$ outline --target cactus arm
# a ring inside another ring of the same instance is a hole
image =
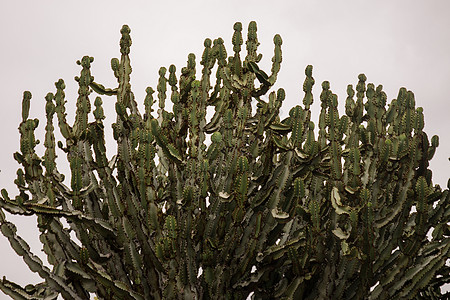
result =
[[[13,282],[8,280],[4,277],[0,282],[0,289],[7,295],[8,295],[14,299],[27,300],[36,299],[40,299],[44,300],[45,299],[52,300],[58,298],[58,293],[45,286],[45,283],[41,283],[34,285],[29,284],[23,287]]]
[[[256,22],[253,21],[249,23],[248,28],[247,41],[246,43],[247,55],[245,59],[248,62],[252,61],[254,62],[258,62],[261,60],[262,56],[261,54],[257,55],[257,49],[260,44],[258,41],[257,36],[257,26]]]
[[[178,151],[173,145],[168,142],[166,137],[161,133],[161,130],[157,123],[157,119],[155,119],[151,121],[151,123],[152,133],[157,143],[162,149],[167,156],[172,160],[177,163],[181,163],[182,162],[182,158]]]
[[[131,287],[120,281],[112,279],[109,275],[100,270],[95,269],[89,265],[84,267],[89,275],[93,277],[96,282],[101,285],[110,289],[113,293],[113,294],[118,296],[124,299],[129,299],[142,300],[145,298],[138,293],[134,292]]]
[[[248,63],[249,71],[250,71],[255,74],[256,78],[260,81],[261,84],[270,86],[272,84],[270,84],[268,75],[263,71],[261,70],[260,69],[256,63],[252,61],[251,61],[249,62]]]
[[[404,297],[411,298],[415,296],[420,289],[426,286],[436,272],[445,265],[445,257],[449,256],[450,243],[446,243],[439,249],[438,253],[424,257],[419,257],[416,261],[414,265],[407,269],[402,279],[395,282],[389,288],[388,292],[395,297]],[[378,294],[382,291],[374,290],[374,294]],[[379,289],[383,288],[381,285]]]
[[[255,74],[256,78],[260,81],[261,85],[258,89],[252,91],[251,95],[256,98],[266,94],[272,85],[267,74],[264,71],[260,70],[256,63],[252,61],[251,61],[247,63],[248,68],[249,66],[249,71]]]
[[[43,279],[45,279],[48,285],[62,294],[64,298],[69,299],[81,299],[70,286],[63,281],[60,277],[54,274],[46,267],[42,263],[40,259],[31,252],[29,246],[21,237],[16,234],[16,229],[15,225],[9,222],[2,218],[1,223],[1,230],[3,235],[10,241],[11,247],[15,250],[17,254],[23,258],[25,262],[33,272],[37,272]]]
[[[309,110],[313,102],[313,99],[312,88],[315,82],[314,78],[312,76],[312,71],[313,67],[310,65],[308,65],[305,70],[305,73],[306,77],[303,86],[303,90],[305,93],[305,95],[303,99],[303,103],[305,107],[306,110]]]
[[[65,92],[64,94],[65,85],[64,81],[60,78],[55,84],[57,91],[55,95],[56,108],[55,108],[57,115],[58,119],[58,123],[60,130],[61,133],[64,138],[67,139],[71,138],[73,134],[72,129],[69,125],[66,120],[65,103]]]
[[[79,96],[77,100],[77,107],[74,126],[73,127],[74,135],[78,138],[80,138],[87,128],[88,120],[88,113],[90,112],[91,108],[90,102],[88,97],[90,93],[89,89],[89,85],[95,77],[91,76],[90,69],[91,64],[94,60],[93,57],[85,56],[80,60],[82,61],[77,61],[77,64],[81,65],[82,69],[80,77],[77,77],[74,79],[78,82],[79,86],[78,92]]]
[[[56,157],[55,148],[55,138],[53,133],[54,129],[53,124],[53,116],[55,112],[55,106],[53,102],[54,95],[50,92],[46,97],[46,111],[47,121],[45,138],[44,145],[46,149],[44,157],[44,165],[46,169],[46,174],[51,174],[55,171],[56,165],[55,161]],[[55,203],[51,203],[52,205]]]
[[[159,121],[162,122],[164,108],[165,108],[166,91],[167,87],[166,88],[167,83],[167,79],[165,77],[166,69],[165,67],[161,67],[159,71],[159,73],[160,77],[159,77],[157,89],[158,93],[159,104],[158,117]]]
[[[274,55],[272,59],[272,65],[271,74],[268,80],[272,86],[275,82],[276,82],[278,73],[279,73],[280,67],[282,60],[282,53],[281,49],[282,41],[281,36],[277,34],[278,35],[275,35],[273,40],[275,46],[274,51]]]
[[[375,220],[374,221],[375,226],[379,228],[386,225],[391,221],[395,218],[394,217],[400,213],[402,208],[405,204],[407,199],[407,194],[412,184],[411,183],[412,178],[414,173],[412,169],[410,169],[405,175],[405,183],[401,188],[398,197],[397,203],[394,204],[386,215],[382,216],[381,216]]]
[[[243,72],[242,68],[242,64],[240,56],[241,47],[243,43],[242,35],[241,30],[242,32],[242,25],[239,21],[234,24],[234,30],[235,30],[233,35],[232,40],[234,55],[232,59],[231,67],[231,71],[236,77],[237,78],[242,79]]]
[[[128,55],[130,51],[131,41],[130,33],[130,29],[127,25],[123,25],[121,29],[120,51],[121,53],[120,65],[117,67],[118,73],[118,78],[119,84],[117,94],[117,101],[121,103],[126,107],[131,107],[131,101],[129,93],[130,91],[130,77],[131,71],[130,60]]]
[[[118,89],[119,88],[109,89],[111,88],[106,88],[101,84],[95,83],[97,82],[92,81],[89,85],[95,92],[101,95],[106,95],[108,96],[117,95]]]

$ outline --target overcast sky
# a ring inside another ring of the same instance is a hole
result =
[[[0,117],[2,146],[0,150],[0,188],[6,188],[13,198],[17,193],[13,182],[18,165],[11,155],[19,149],[19,134],[17,128],[21,120],[21,102],[23,91],[28,90],[33,94],[30,117],[42,120],[36,134],[43,144],[45,121],[45,94],[55,91],[54,83],[60,78],[65,79],[68,120],[73,120],[78,84],[72,79],[79,74],[80,68],[75,62],[86,54],[95,57],[92,70],[96,82],[112,87],[117,84],[110,68],[110,58],[119,57],[120,28],[124,23],[130,26],[133,43],[131,49],[132,87],[138,102],[143,103],[146,87],[151,86],[156,90],[158,68],[176,64],[178,73],[186,63],[188,52],[196,54],[198,62],[203,50],[203,39],[221,37],[225,40],[228,53],[232,53],[231,40],[235,21],[243,22],[245,38],[248,23],[254,19],[258,25],[258,37],[263,60],[259,66],[270,72],[270,60],[273,55],[273,36],[278,33],[283,37],[283,60],[276,88],[283,87],[287,94],[282,111],[285,116],[291,107],[300,103],[303,97],[302,86],[305,66],[312,64],[315,81],[313,115],[318,115],[320,87],[323,80],[330,81],[332,91],[338,95],[341,104],[345,103],[347,83],[356,86],[358,74],[365,73],[369,82],[383,85],[389,101],[396,97],[401,86],[415,93],[416,105],[424,108],[426,131],[429,137],[439,135],[440,145],[431,164],[434,181],[445,188],[449,176],[450,136],[450,104],[447,91],[450,86],[450,1],[415,1],[411,0],[345,1],[194,1],[62,1],[4,1],[0,11],[1,39],[0,55],[1,59],[0,86],[1,90]],[[9,247],[7,240],[0,234],[0,275],[23,285],[41,281]],[[7,216],[19,226],[18,233],[31,243],[32,250],[42,258],[35,218]],[[115,99],[103,97],[108,122],[113,121]],[[64,163],[65,156],[59,151],[59,162]],[[38,153],[43,154],[43,148],[38,148]]]

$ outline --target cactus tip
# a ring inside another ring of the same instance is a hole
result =
[[[312,76],[312,71],[313,67],[312,65],[308,65],[305,70],[305,75],[309,77]]]
[[[128,34],[132,31],[131,30],[128,25],[124,24],[121,29],[121,31],[120,29],[121,34]]]
[[[364,82],[364,81],[368,80],[367,79],[366,75],[362,73],[363,74],[359,74],[358,77],[359,80]]]
[[[32,95],[30,91],[24,91],[23,96],[24,100],[28,100],[31,99]]]
[[[242,23],[240,22],[236,22],[234,25],[234,30],[239,31],[243,30],[242,29]]]
[[[167,70],[165,67],[161,67],[159,70],[159,74],[160,76],[164,76]]]
[[[274,37],[273,42],[274,40],[274,44],[278,46],[282,45],[282,39],[280,35],[278,34],[277,33]]]
[[[208,48],[211,47],[212,42],[211,39],[207,38],[206,38],[204,42],[204,46]]]

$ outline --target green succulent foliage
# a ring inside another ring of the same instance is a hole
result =
[[[16,299],[86,299],[93,293],[103,299],[246,299],[250,294],[256,299],[443,299],[440,287],[450,282],[450,267],[445,263],[450,254],[450,191],[433,184],[429,163],[439,143],[437,135],[429,141],[425,132],[423,110],[415,107],[414,93],[401,88],[397,98],[388,105],[381,85],[366,84],[367,77],[361,73],[355,90],[349,84],[344,116],[339,114],[337,97],[325,80],[320,96],[321,110],[318,123],[311,121],[314,79],[311,66],[306,66],[303,103],[292,108],[287,118],[280,120],[280,108],[286,96],[284,90],[270,91],[276,80],[282,59],[280,35],[274,37],[275,48],[270,75],[260,68],[256,22],[250,22],[248,29],[245,58],[241,51],[244,44],[241,22],[234,25],[232,56],[228,56],[222,39],[206,39],[198,73],[195,54],[189,54],[187,64],[178,76],[174,65],[160,68],[156,99],[152,87],[146,88],[145,111],[141,116],[130,85],[130,28],[124,24],[121,31],[120,58],[111,59],[111,67],[119,84],[112,89],[95,82],[89,70],[94,58],[86,56],[77,62],[81,66],[75,123],[71,126],[66,119],[64,81],[56,81],[56,93],[46,95],[45,155],[40,158],[35,151],[36,141],[34,132],[40,121],[29,118],[31,92],[24,92],[19,152],[13,155],[20,165],[15,182],[20,193],[13,199],[2,189],[0,201],[0,229],[30,269],[45,280],[39,284],[22,287],[4,278],[0,283],[0,290]],[[47,268],[31,251],[28,245],[16,232],[16,227],[6,220],[5,212],[38,216],[40,239],[52,269]],[[113,156],[106,154],[102,98],[96,96],[91,119],[91,93],[116,97],[116,119],[112,126],[118,149]],[[64,176],[57,171],[55,144],[66,155],[70,166],[70,187],[64,183]],[[55,142],[53,119],[55,113],[63,140]],[[166,100],[170,97],[172,112],[166,109]],[[60,219],[65,219],[71,228],[65,228]],[[157,116],[151,115],[158,101]],[[69,232],[74,232],[79,242],[73,240]],[[214,111],[211,117],[207,116],[208,107]]]

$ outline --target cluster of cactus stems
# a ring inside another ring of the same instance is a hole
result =
[[[450,193],[433,184],[428,164],[439,143],[437,135],[429,141],[425,132],[423,110],[415,107],[414,93],[403,88],[388,106],[382,87],[366,82],[366,76],[361,74],[355,89],[349,84],[344,115],[339,116],[337,97],[331,90],[329,82],[323,82],[320,97],[321,109],[317,130],[311,118],[314,79],[311,66],[306,66],[303,105],[292,107],[287,118],[280,120],[280,108],[285,98],[285,90],[269,91],[276,81],[282,59],[282,38],[276,34],[270,75],[259,68],[257,25],[251,21],[248,28],[245,59],[242,53],[243,40],[241,23],[234,24],[233,53],[228,57],[222,38],[205,40],[199,79],[194,54],[189,54],[187,64],[178,76],[175,66],[160,69],[156,100],[153,88],[147,87],[144,102],[145,111],[142,116],[130,86],[130,28],[125,25],[121,28],[120,59],[113,58],[110,63],[119,86],[109,89],[94,81],[90,71],[93,58],[86,56],[77,62],[82,68],[80,76],[75,78],[79,85],[75,121],[71,127],[66,119],[64,83],[62,79],[55,83],[56,93],[46,95],[45,155],[40,158],[35,151],[37,141],[34,134],[39,120],[29,118],[31,92],[24,92],[19,151],[13,155],[20,164],[15,182],[20,193],[12,199],[4,189],[0,193],[0,230],[32,271],[38,273],[44,282],[24,287],[2,278],[0,290],[16,299],[56,299],[59,294],[65,299],[87,299],[92,292],[101,299],[245,299],[250,295],[257,299],[440,299],[441,286],[450,282],[450,267],[445,263],[450,254]],[[16,231],[15,225],[7,221],[3,210],[13,214],[37,215],[41,241],[51,269],[45,266]],[[118,152],[109,160],[105,148],[103,100],[99,95],[115,96],[116,121],[112,125]],[[64,152],[70,165],[70,186],[66,185],[56,166],[56,146]],[[56,143],[53,124],[56,117],[63,140]],[[169,93],[173,111],[165,110]],[[207,120],[207,107],[214,107],[214,114]],[[92,106],[92,94],[97,95]],[[89,122],[91,109],[94,118]]]

